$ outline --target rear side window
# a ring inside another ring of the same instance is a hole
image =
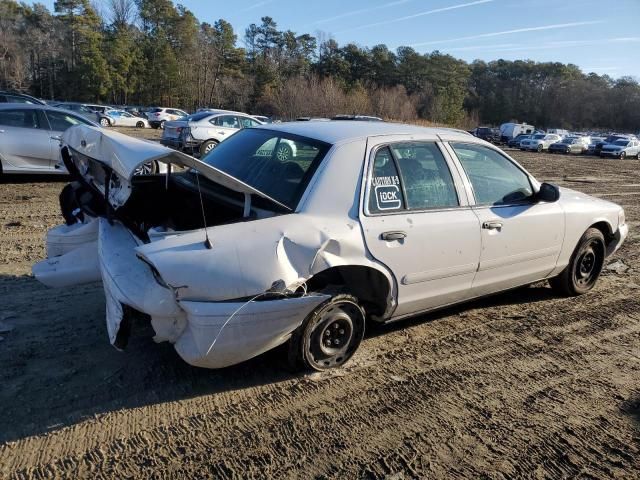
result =
[[[369,203],[369,213],[380,213],[398,211],[405,209],[404,198],[401,191],[400,178],[395,162],[388,147],[384,147],[376,152],[374,160],[370,182]]]
[[[4,110],[0,110],[0,125],[13,127],[37,129],[41,128],[40,120],[36,110],[25,108],[26,109]]]
[[[528,177],[523,171],[507,158],[496,151],[481,145],[460,143],[450,143],[466,172],[472,185],[477,204],[490,205],[506,204],[525,201],[534,193]]]
[[[369,213],[380,213],[404,210],[416,211],[457,207],[459,203],[454,182],[447,163],[437,145],[431,141],[393,144],[376,151],[373,164],[369,192]]]
[[[224,115],[216,117],[211,121],[217,126],[229,128],[240,128],[238,120],[236,116],[227,115]]]

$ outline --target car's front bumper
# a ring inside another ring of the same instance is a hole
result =
[[[600,156],[603,157],[607,157],[620,158],[622,153],[623,152],[617,151],[611,151],[601,150],[600,152]]]
[[[619,225],[618,229],[615,233],[613,239],[607,246],[607,250],[606,255],[609,256],[616,252],[624,242],[628,235],[629,229],[628,224],[626,223],[622,225]]]

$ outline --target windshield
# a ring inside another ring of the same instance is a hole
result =
[[[294,210],[316,169],[330,147],[329,144],[308,138],[271,130],[247,128],[240,131],[221,143],[203,158],[202,161],[228,174]]]
[[[614,145],[623,146],[627,146],[629,142],[627,141],[629,140],[616,140],[614,143]]]

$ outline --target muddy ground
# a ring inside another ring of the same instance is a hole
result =
[[[510,152],[538,177],[623,204],[631,227],[630,238],[611,261],[595,291],[579,298],[557,298],[545,283],[389,326],[370,328],[358,353],[346,367],[334,373],[294,376],[284,369],[282,351],[271,352],[244,364],[215,372],[187,366],[167,344],[154,345],[147,328],[138,326],[125,353],[111,348],[105,329],[103,292],[98,284],[62,290],[49,290],[30,277],[30,265],[43,257],[45,230],[59,222],[57,200],[63,179],[27,177],[3,179],[0,192],[0,478],[200,478],[267,477],[340,478],[638,478],[640,458],[640,162]]]

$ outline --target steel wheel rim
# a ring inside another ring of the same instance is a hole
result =
[[[598,241],[593,240],[582,249],[577,259],[574,271],[574,279],[577,285],[584,287],[592,285],[596,280],[600,272],[602,265],[602,256],[601,247]]]
[[[319,320],[309,335],[306,355],[310,362],[318,369],[322,370],[340,366],[354,354],[357,337],[363,333],[364,320],[361,309],[355,304],[351,302],[342,302],[332,305],[323,312]],[[361,325],[356,321],[361,320]]]

